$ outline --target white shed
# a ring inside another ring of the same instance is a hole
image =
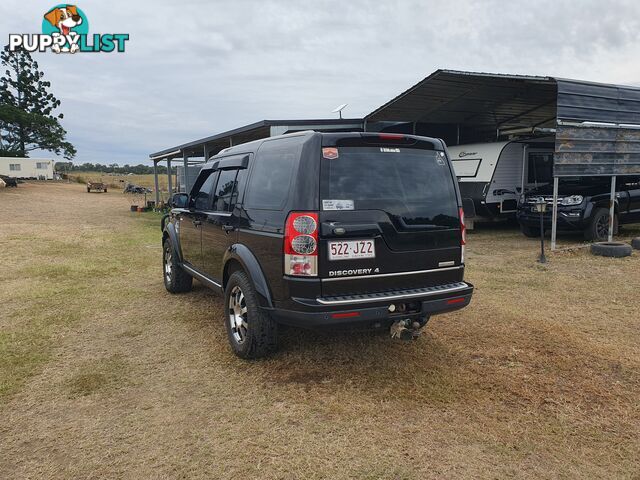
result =
[[[28,178],[50,180],[54,179],[54,160],[49,158],[34,158],[12,157],[0,157],[0,174],[18,178]]]

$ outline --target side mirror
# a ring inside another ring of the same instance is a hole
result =
[[[170,203],[173,208],[187,208],[188,206],[188,202],[189,198],[188,194],[184,193],[175,193],[171,198],[171,199]]]

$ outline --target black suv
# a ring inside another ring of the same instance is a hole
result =
[[[609,178],[593,177],[574,177],[560,180],[558,198],[558,231],[567,231],[582,232],[585,240],[604,241],[608,239],[611,184]],[[543,218],[545,229],[551,226],[553,194],[552,185],[546,185],[529,191],[520,198],[517,216],[523,234],[530,237],[540,237],[540,214],[536,212],[535,203],[541,196],[549,206]],[[640,222],[640,179],[636,177],[618,177],[616,186],[614,231],[617,231],[618,225]]]
[[[252,142],[225,149],[205,163],[190,194],[176,194],[173,208],[163,228],[164,283],[170,293],[189,291],[194,277],[225,297],[225,321],[230,343],[235,353],[244,358],[261,357],[276,347],[278,323],[304,327],[351,326],[370,328],[391,328],[393,334],[407,339],[417,335],[431,315],[457,310],[469,304],[474,287],[463,281],[465,229],[457,183],[442,140],[393,134],[299,132]]]

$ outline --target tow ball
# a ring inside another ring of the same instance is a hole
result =
[[[402,320],[397,320],[391,325],[390,330],[391,338],[397,338],[405,341],[409,341],[418,337],[422,332],[424,325],[426,325],[426,320],[423,324],[417,321],[412,321],[408,319]]]

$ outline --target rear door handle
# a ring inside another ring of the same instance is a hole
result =
[[[227,233],[228,233],[235,230],[235,226],[231,225],[222,225],[222,229]]]
[[[201,220],[194,220],[193,223],[194,226],[200,226],[202,224]]]

